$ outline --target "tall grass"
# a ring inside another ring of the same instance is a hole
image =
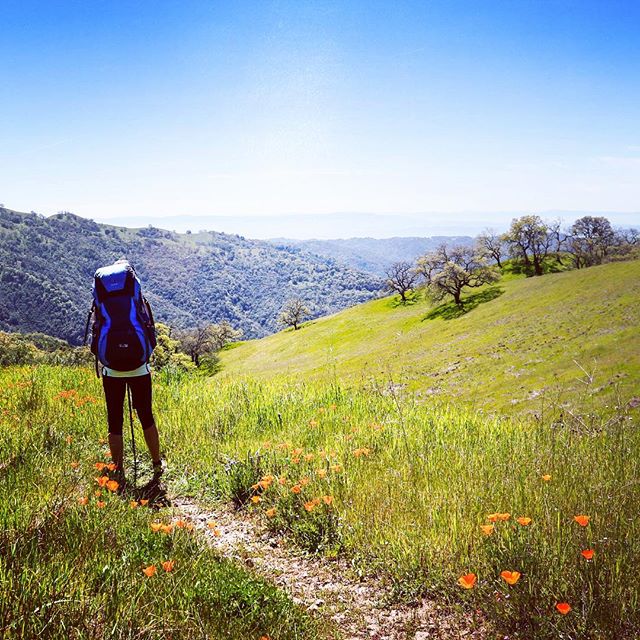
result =
[[[106,459],[98,438],[103,435],[101,398],[89,371],[58,368],[0,370],[0,638],[34,638],[227,638],[236,640],[261,637],[297,639],[320,637],[312,621],[279,590],[216,555],[200,538],[187,528],[174,527],[170,533],[152,532],[151,521],[171,522],[171,511],[157,513],[97,487],[95,462]],[[146,576],[142,569],[155,566],[156,575]],[[170,572],[162,567],[167,560],[174,562]]]
[[[638,509],[640,502],[640,439],[636,417],[622,406],[602,418],[585,404],[583,414],[569,416],[553,411],[536,420],[487,419],[451,405],[417,403],[393,385],[377,390],[344,389],[337,380],[318,383],[157,377],[154,392],[159,428],[171,469],[169,483],[174,491],[193,494],[203,500],[232,499],[263,516],[266,523],[291,535],[298,543],[327,554],[348,553],[357,571],[376,574],[388,584],[389,598],[409,599],[429,594],[450,606],[467,608],[492,621],[498,630],[522,638],[632,638],[640,635],[639,590],[632,574],[640,556]],[[11,396],[23,444],[30,438],[46,451],[43,428],[25,424],[33,411],[47,416],[52,437],[60,439],[73,426],[88,456],[105,419],[102,404],[88,404],[80,411],[54,396],[64,389],[75,388],[79,394],[98,394],[99,390],[87,371],[40,368],[32,384]],[[494,513],[509,514],[488,536],[480,529]],[[471,571],[479,577],[473,589],[463,590],[457,578]],[[0,372],[0,387],[29,373],[12,370]],[[503,570],[522,572],[520,580],[511,587],[499,576]],[[557,602],[568,602],[573,610],[564,616],[554,608]],[[574,520],[574,515],[590,515],[589,525],[583,527]],[[588,548],[596,552],[589,562],[580,553]],[[518,524],[516,517],[532,518],[529,525]]]

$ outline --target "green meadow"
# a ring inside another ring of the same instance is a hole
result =
[[[289,375],[293,378],[322,379],[335,375],[355,386],[403,385],[424,400],[436,399],[489,413],[518,413],[543,410],[546,402],[569,402],[581,398],[587,386],[602,406],[615,402],[616,393],[632,393],[640,380],[640,261],[608,264],[587,269],[555,273],[536,278],[508,276],[494,286],[467,295],[466,312],[461,314],[452,303],[435,307],[419,293],[410,304],[400,305],[398,296],[379,299],[305,324],[299,331],[287,330],[263,339],[236,344],[222,353],[223,375],[232,378],[243,375],[267,379]]]
[[[163,372],[154,375],[154,407],[169,468],[167,482],[173,495],[189,495],[204,505],[230,501],[311,553],[350,558],[354,573],[375,576],[385,585],[389,602],[431,597],[447,609],[468,611],[492,631],[514,638],[637,638],[640,634],[640,592],[634,572],[640,558],[640,434],[636,402],[628,402],[638,391],[639,263],[635,261],[529,279],[509,278],[470,301],[464,315],[449,306],[434,307],[420,297],[404,307],[387,297],[261,340],[241,344],[222,353],[223,372],[210,378]],[[107,638],[206,637],[283,639],[340,636],[340,629],[325,629],[274,587],[209,549],[195,532],[175,526],[177,514],[135,506],[97,486],[95,462],[105,462],[106,419],[99,382],[90,368],[40,366],[0,368],[0,635],[7,638],[40,637]],[[151,530],[155,521],[174,526],[168,534]],[[149,577],[142,571],[152,565],[158,572]]]

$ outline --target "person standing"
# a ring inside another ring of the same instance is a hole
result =
[[[150,305],[142,294],[139,280],[132,265],[124,258],[111,265],[99,268],[94,275],[92,312],[94,319],[92,330],[91,350],[96,358],[96,373],[101,375],[107,410],[108,440],[112,460],[116,467],[115,475],[123,492],[126,486],[123,458],[124,401],[128,386],[132,402],[141,423],[145,441],[151,457],[153,466],[153,480],[158,481],[165,472],[165,464],[160,452],[159,436],[152,408],[152,384],[149,360],[156,344],[155,327]]]

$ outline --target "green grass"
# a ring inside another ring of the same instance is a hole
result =
[[[410,304],[399,305],[397,297],[378,299],[308,323],[298,331],[287,330],[260,340],[248,341],[221,353],[222,375],[231,378],[244,375],[266,379],[284,377],[322,379],[335,374],[356,386],[387,381],[391,378],[417,392],[424,401],[433,397],[492,413],[538,411],[551,398],[571,402],[581,394],[586,376],[594,376],[601,407],[612,403],[618,389],[632,394],[640,379],[640,261],[630,261],[524,279],[510,274],[493,287],[468,294],[465,314],[449,303],[434,308],[422,295]]]
[[[5,638],[197,638],[210,637],[243,640],[269,635],[273,640],[321,637],[313,622],[279,590],[217,555],[192,531],[177,528],[170,534],[154,533],[149,526],[153,520],[171,521],[171,513],[136,507],[105,490],[97,498],[94,462],[104,460],[104,450],[99,445],[104,415],[103,402],[93,402],[100,392],[89,370],[35,369],[0,370],[0,637]],[[155,564],[158,574],[147,578],[142,568]],[[170,559],[175,563],[173,571],[165,572],[160,564]],[[59,398],[59,392],[78,388],[78,394]],[[88,505],[78,502],[88,496]],[[79,462],[77,470],[70,465]]]
[[[640,498],[640,434],[635,413],[621,409],[612,417],[600,418],[587,391],[582,397],[582,415],[570,417],[555,408],[540,420],[497,419],[471,413],[463,408],[415,402],[411,396],[398,390],[346,388],[336,379],[322,383],[235,380],[155,376],[155,409],[170,468],[169,482],[174,492],[193,495],[204,501],[233,499],[306,548],[329,555],[344,554],[351,558],[354,571],[375,575],[386,584],[390,600],[434,596],[444,606],[482,612],[500,632],[515,638],[635,638],[640,632],[640,596],[633,572],[640,558],[640,523],[636,515]],[[78,407],[75,400],[56,397],[63,389],[99,397],[100,389],[90,370],[42,367],[0,370],[2,441],[0,464],[9,462],[0,479],[3,524],[0,591],[11,595],[0,619],[19,637],[18,628],[27,619],[34,634],[47,624],[43,607],[54,606],[56,629],[73,627],[83,619],[110,621],[116,612],[122,623],[106,637],[125,637],[131,625],[151,637],[172,624],[197,638],[204,602],[214,601],[203,624],[226,630],[231,639],[269,631],[273,638],[314,637],[309,621],[269,587],[216,558],[185,531],[169,539],[150,533],[148,525],[154,515],[111,499],[104,510],[79,508],[75,501],[94,476],[89,466],[99,455],[96,442],[106,416],[101,402]],[[170,556],[176,560],[176,574],[143,579],[141,566]],[[494,511],[512,514],[487,538],[479,528]],[[466,592],[457,585],[459,576],[470,571],[478,574],[478,586]],[[510,588],[498,577],[502,570],[520,570],[522,579]],[[554,611],[555,603],[567,600],[574,610],[565,617]],[[592,516],[589,526],[582,528],[572,518],[579,513]],[[79,479],[68,465],[75,458],[83,462]],[[579,551],[595,548],[594,561],[586,562]],[[528,528],[513,521],[519,515],[533,518]],[[250,486],[270,476],[266,490]],[[243,635],[232,627],[234,622],[251,630]],[[172,591],[170,580],[184,580]],[[18,380],[29,384],[6,388]]]

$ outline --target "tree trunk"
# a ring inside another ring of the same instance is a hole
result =
[[[534,265],[535,275],[539,276],[543,275],[543,272],[541,263],[538,257],[534,256],[533,261]]]
[[[454,300],[457,306],[461,307],[463,306],[461,299],[461,292],[459,291],[455,291],[453,294]]]

